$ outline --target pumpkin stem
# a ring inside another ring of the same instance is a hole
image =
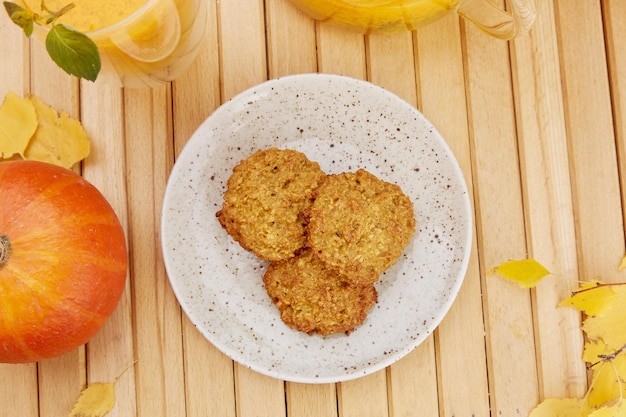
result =
[[[10,251],[10,242],[7,236],[2,235],[1,237],[0,235],[0,268],[5,264],[9,257]]]

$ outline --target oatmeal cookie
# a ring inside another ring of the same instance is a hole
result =
[[[358,172],[329,175],[316,191],[314,202],[305,215],[308,219],[307,234],[307,242],[317,256],[329,267],[346,276],[351,282],[362,285],[374,283],[383,271],[396,262],[414,234],[416,222],[411,201],[397,185],[384,181],[361,168]]]
[[[311,161],[302,153],[294,150],[271,148],[257,151],[234,167],[232,175],[228,180],[222,208],[216,214],[221,225],[243,248],[252,252],[262,259],[272,261],[288,259],[305,245],[305,223],[301,212],[310,206],[312,193],[326,176],[317,163]]]
[[[281,319],[292,328],[310,334],[326,335],[343,332],[348,334],[364,321],[367,313],[377,301],[377,292],[373,285],[359,286],[346,281],[344,277],[327,268],[309,249],[305,249],[299,255],[288,260],[270,264],[263,278],[266,291],[279,310]]]

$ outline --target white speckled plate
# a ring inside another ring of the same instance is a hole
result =
[[[216,347],[234,360],[260,373],[290,381],[316,383],[343,381],[366,375],[390,365],[408,353],[426,338],[440,322],[453,302],[465,275],[470,250],[471,230],[470,204],[463,176],[451,151],[434,127],[415,108],[391,93],[370,83],[337,75],[305,74],[271,80],[241,93],[215,111],[196,131],[177,160],[167,186],[162,213],[162,242],[166,268],[173,289],[184,311],[202,334]],[[402,257],[377,283],[379,300],[362,325],[349,335],[312,336],[292,330],[281,321],[279,314],[263,288],[262,277],[267,264],[239,247],[220,226],[214,215],[221,206],[226,183],[234,165],[257,150],[272,146],[300,150],[329,174],[364,168],[385,180],[399,184],[414,203],[417,231]]]

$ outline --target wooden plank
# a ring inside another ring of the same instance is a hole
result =
[[[37,374],[37,364],[0,364],[0,377],[3,382],[2,390],[0,388],[0,417],[14,417],[17,409],[23,417],[39,417]]]
[[[455,302],[435,333],[436,350],[438,369],[440,415],[453,416],[489,415],[489,404],[481,288],[475,232],[466,277]],[[471,152],[469,140],[461,38],[458,17],[451,15],[418,30],[415,39],[417,60],[418,90],[420,108],[446,140],[457,159],[464,175],[471,201],[474,193],[472,179]],[[459,341],[463,341],[462,355],[459,350]]]
[[[368,80],[393,92],[411,104],[417,107],[417,100],[416,79],[413,50],[413,42],[411,32],[403,31],[391,34],[385,33],[376,33],[366,36]]]
[[[318,68],[319,72],[325,72],[348,76],[361,79],[366,79],[367,75],[367,70],[365,50],[365,38],[363,34],[344,28],[339,27],[328,22],[323,23],[317,22],[316,27],[318,51]]]
[[[389,416],[393,417],[416,416],[440,416],[439,407],[437,381],[437,372],[435,364],[435,351],[434,336],[430,336],[413,351],[391,366],[387,368],[387,382],[389,410]]]
[[[218,21],[220,49],[220,58],[222,78],[222,101],[228,100],[238,93],[267,79],[267,68],[263,0],[230,0],[226,2],[218,2]]]
[[[578,1],[556,1],[555,5],[565,103],[565,118],[570,150],[576,229],[578,240],[579,271],[583,280],[601,279],[608,282],[623,280],[619,275],[617,267],[625,252],[623,219],[615,144],[615,138],[600,2]]]
[[[183,147],[194,132],[199,126],[220,104],[220,70],[218,29],[216,0],[205,0],[209,2],[207,6],[208,12],[206,31],[197,58],[187,71],[178,78],[172,82],[173,118],[173,131],[175,146],[175,155],[178,156]]]
[[[610,85],[612,101],[613,117],[617,146],[620,178],[620,183],[622,187],[622,207],[626,207],[626,56],[623,52],[626,48],[626,2],[622,2],[603,0],[602,3],[603,18],[607,51]],[[626,219],[626,210],[623,210],[624,215]]]
[[[417,92],[413,36],[408,30],[395,33],[376,33],[366,36],[368,79],[375,84],[387,89],[413,105],[417,107]],[[434,351],[433,338],[431,337],[402,360],[394,364],[389,368],[388,377],[388,387],[389,401],[392,405],[391,411],[396,415],[402,415],[406,412],[410,412],[415,405],[416,401],[420,401],[420,411],[427,415],[436,415],[438,410],[437,387]],[[372,388],[368,388],[369,393],[361,392],[362,396],[371,395]],[[355,396],[352,401],[359,401]]]
[[[85,349],[82,347],[60,357],[39,362],[39,371],[38,375],[39,383],[39,412],[41,416],[63,416],[68,415],[86,383],[85,356]]]
[[[186,408],[186,416],[197,416],[201,415],[235,417],[235,406],[233,362],[207,341],[186,316],[182,319]],[[207,30],[199,55],[191,68],[173,83],[173,131],[175,155],[177,156],[197,128],[220,104],[220,75],[217,12],[216,0],[209,0]]]
[[[222,74],[229,74],[222,81],[222,101],[227,100],[246,89],[267,80],[267,71],[264,12],[262,1],[233,0],[219,3],[219,30],[221,49]],[[284,385],[282,381],[258,374],[235,362],[235,389],[237,412],[237,417],[258,416],[267,416],[278,417],[285,414]]]
[[[464,27],[464,52],[469,122],[473,161],[472,169],[475,198],[477,241],[482,273],[506,260],[527,257],[521,184],[508,51],[507,44],[489,37],[467,23]],[[538,389],[530,292],[520,289],[517,285],[494,276],[482,275],[482,284],[486,327],[488,372],[490,381],[490,402],[492,415],[526,415],[538,402]]]
[[[267,46],[269,79],[287,75],[302,73],[317,72],[315,24],[310,18],[296,8],[287,0],[267,0],[266,4]]]
[[[287,416],[302,417],[310,416],[323,417],[337,417],[338,413],[337,406],[337,401],[336,384],[312,384],[286,383],[285,387],[287,402]]]
[[[128,212],[126,183],[125,144],[123,98],[121,89],[102,84],[81,82],[81,111],[83,124],[91,139],[91,153],[83,165],[83,175],[100,190],[116,212],[124,229],[128,232]],[[133,328],[131,279],[127,279],[125,290],[118,305],[111,318],[94,338],[87,344],[87,356],[88,382],[110,382],[121,372],[135,361],[133,341]],[[116,404],[109,417],[133,416],[137,414],[136,403],[135,372],[131,366],[116,383]]]
[[[586,390],[586,371],[581,359],[583,342],[580,330],[580,316],[575,309],[557,308],[558,303],[569,296],[578,285],[578,276],[574,220],[568,154],[560,150],[567,149],[567,142],[553,4],[549,2],[541,2],[538,20],[529,35],[517,39],[512,45],[512,55],[518,131],[522,164],[522,176],[528,237],[529,255],[537,259],[560,276],[546,279],[539,284],[535,293],[536,327],[541,393],[541,397],[580,397]]]
[[[0,36],[3,40],[0,44],[0,56],[4,58],[0,67],[0,100],[3,100],[6,94],[11,91],[21,96],[25,93],[29,91],[30,76],[29,63],[30,43],[22,31],[17,25],[13,24],[3,9],[0,15]]]
[[[389,410],[387,402],[387,383],[386,370],[381,370],[370,375],[338,384],[338,405],[340,417],[384,417],[389,415]]]
[[[233,370],[233,362],[207,341],[197,330],[193,331],[193,325],[186,317],[183,322],[184,330],[184,342],[185,376],[186,380],[185,389],[187,408],[187,416],[217,416],[232,417],[236,416],[236,407],[235,390]]]
[[[244,417],[248,416],[261,417],[277,417],[286,416],[286,407],[284,397],[284,382],[273,378],[268,377],[253,371],[241,365],[237,364],[235,368],[235,375],[236,403],[237,417]]]
[[[131,168],[127,174],[129,221],[129,239],[131,243],[131,264],[132,288],[136,335],[135,339],[138,411],[140,416],[160,416],[185,415],[185,394],[179,387],[184,386],[181,328],[181,311],[165,275],[159,236],[162,197],[173,158],[170,87],[166,85],[155,89],[126,90],[124,94],[126,145],[126,164]]]

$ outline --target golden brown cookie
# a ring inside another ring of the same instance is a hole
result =
[[[309,161],[303,153],[294,150],[270,148],[257,151],[234,167],[232,175],[228,180],[222,208],[216,214],[221,225],[243,248],[252,252],[262,259],[272,261],[288,259],[304,246],[306,241],[304,232],[305,226],[302,212],[311,205],[311,195],[324,178],[325,174],[316,162]]]
[[[317,256],[329,267],[346,276],[351,282],[362,285],[374,283],[383,271],[390,267],[401,255],[415,231],[415,221],[412,203],[397,185],[382,180],[361,168],[358,172],[329,175],[315,192],[315,201],[305,215],[308,219],[307,233],[308,237],[307,242]]]
[[[377,301],[377,292],[373,285],[361,286],[348,283],[344,277],[327,268],[310,250],[305,249],[299,255],[288,260],[270,264],[263,278],[266,290],[280,312],[281,319],[290,327],[309,334],[327,335],[342,332],[349,333],[364,321],[367,313]]]

